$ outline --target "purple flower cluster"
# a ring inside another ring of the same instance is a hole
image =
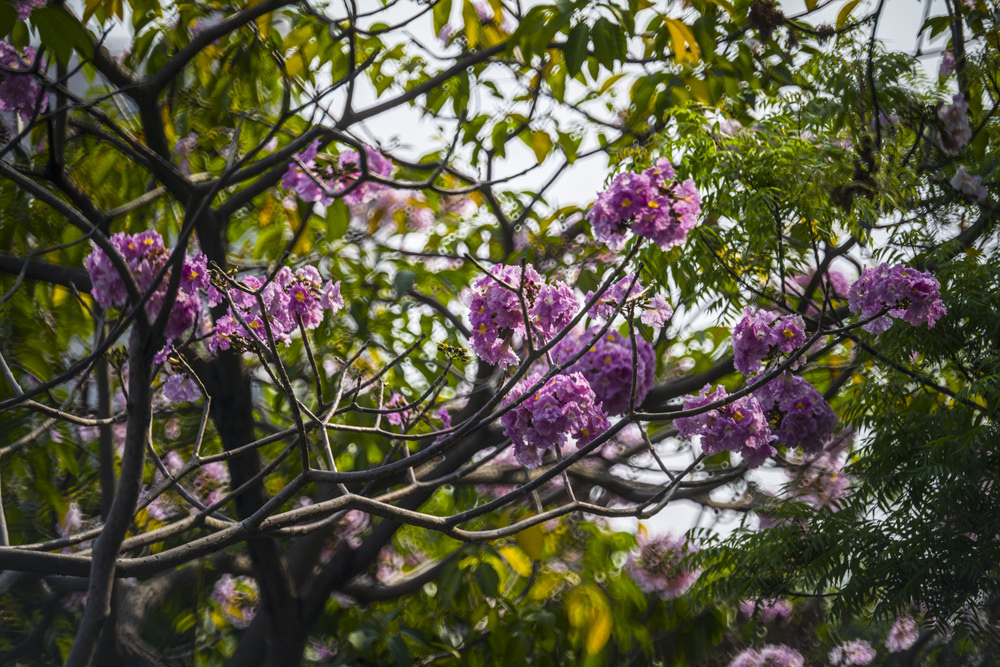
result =
[[[775,455],[776,451],[770,443],[774,439],[759,401],[752,396],[746,396],[735,401],[691,417],[678,418],[674,421],[682,437],[690,439],[697,435],[701,436],[702,451],[708,456],[723,451],[731,451],[739,453],[749,467],[758,467],[767,457]],[[699,396],[687,396],[683,406],[684,410],[696,409],[724,399],[729,395],[721,385],[712,393],[710,385],[706,385]]]
[[[570,373],[553,377],[539,389],[501,417],[504,434],[513,440],[516,460],[527,468],[537,468],[541,463],[543,450],[564,446],[571,435],[580,444],[588,442],[608,428],[608,423],[591,387],[581,373]],[[502,404],[507,406],[520,398],[527,390],[541,379],[541,375],[533,374],[515,385]]]
[[[257,584],[252,578],[243,576],[235,577],[229,574],[223,574],[214,586],[211,599],[220,609],[230,624],[237,628],[246,628],[256,615],[259,594]]]
[[[938,111],[938,117],[943,125],[940,138],[942,151],[951,155],[957,155],[961,150],[972,139],[972,131],[968,116],[969,107],[962,93],[954,94],[952,106],[941,106]]]
[[[472,333],[469,344],[479,357],[493,365],[504,366],[517,363],[517,357],[511,349],[511,335],[529,335],[526,329],[524,313],[518,293],[522,292],[532,335],[537,334],[545,341],[567,326],[579,309],[580,304],[572,288],[558,281],[548,285],[530,265],[525,267],[496,265],[489,276],[483,276],[473,283],[474,292],[469,304]]]
[[[770,623],[776,620],[785,621],[792,615],[792,604],[787,600],[779,598],[774,599],[755,601],[749,600],[745,600],[740,603],[740,610],[742,614],[748,618],[755,618],[764,623]]]
[[[362,176],[359,153],[355,151],[347,151],[339,156],[337,169],[330,164],[321,168],[316,163],[319,146],[319,139],[315,139],[306,150],[295,156],[302,166],[294,162],[289,167],[282,181],[283,188],[296,193],[303,201],[318,202],[324,205],[329,205],[335,200],[334,193],[346,189]],[[387,188],[384,184],[365,181],[344,196],[344,201],[350,206],[354,206],[372,201],[379,193]],[[385,178],[391,175],[393,167],[391,161],[372,148],[366,146],[367,173]]]
[[[886,640],[885,645],[890,653],[895,653],[905,651],[915,644],[919,636],[919,629],[915,620],[909,616],[905,615],[898,618],[890,630]]]
[[[892,324],[888,316],[874,317],[885,309],[889,308],[888,315],[901,319],[914,326],[926,324],[930,329],[946,311],[940,299],[940,283],[928,272],[922,272],[898,264],[891,267],[884,263],[876,267],[866,269],[849,290],[848,298],[850,310],[866,319],[875,317],[862,327],[866,330],[875,334],[885,332]]]
[[[831,664],[835,666],[868,665],[878,656],[876,652],[869,642],[863,639],[857,639],[845,643],[832,649],[828,657]]]
[[[638,552],[630,554],[626,566],[631,575],[645,592],[655,593],[662,599],[673,599],[683,595],[700,576],[700,571],[682,562],[685,556],[696,552],[698,548],[682,538],[673,539],[670,535],[654,538],[650,538],[641,530],[637,536]]]
[[[837,424],[837,416],[821,394],[807,381],[786,371],[757,390],[754,394],[772,426],[772,430],[777,441],[789,448],[800,446],[807,453],[818,452]]]
[[[274,339],[287,344],[300,321],[305,329],[315,329],[322,321],[325,310],[335,314],[344,306],[339,282],[328,281],[324,284],[317,269],[311,265],[297,269],[294,273],[287,267],[282,267],[271,282],[265,285],[264,280],[255,276],[245,276],[239,281],[244,289],[232,288],[228,290],[232,305],[225,316],[216,322],[215,335],[209,344],[212,351],[229,349],[232,339],[247,341],[254,339],[261,343],[266,343],[264,317],[268,319]],[[259,290],[264,307],[262,311],[254,292]],[[247,330],[240,324],[237,313],[247,325]]]
[[[124,258],[135,279],[141,292],[147,292],[152,288],[153,280],[169,259],[170,251],[164,247],[162,238],[156,231],[147,231],[134,235],[118,233],[111,237],[110,242]],[[205,256],[199,253],[192,256],[185,256],[178,290],[165,331],[168,340],[177,340],[193,326],[201,307],[200,290],[208,286],[208,275]],[[119,307],[126,305],[128,299],[124,281],[104,251],[98,248],[91,253],[85,263],[93,285],[92,294],[102,308]],[[147,302],[146,311],[150,318],[156,318],[163,303],[169,278],[165,276]]]
[[[697,225],[701,201],[693,180],[680,181],[676,179],[674,170],[668,159],[660,159],[654,166],[638,174],[629,172],[619,174],[612,182],[608,189],[600,194],[588,215],[596,237],[615,249],[620,248],[626,240],[629,227],[638,236],[651,239],[659,248],[667,249],[681,244],[689,231]]]
[[[169,400],[176,403],[187,402],[194,402],[201,398],[201,392],[196,382],[185,373],[175,373],[168,376],[163,385],[163,392],[165,397]]]
[[[184,484],[190,483],[197,496],[207,505],[213,505],[224,497],[229,491],[230,476],[227,467],[221,462],[213,462],[201,466],[194,472],[192,477],[185,477]],[[194,508],[173,491],[167,491],[156,498],[147,508],[150,517],[159,521],[165,521],[183,511],[194,512]],[[164,467],[172,475],[176,475],[184,467],[184,460],[178,452],[172,451],[163,458]],[[153,481],[158,482],[163,479],[158,470]]]
[[[804,667],[804,657],[797,651],[787,645],[766,645],[759,650],[747,649],[734,657],[728,667]]]
[[[777,352],[789,354],[793,352],[805,343],[804,323],[800,315],[788,315],[783,317],[768,311],[753,311],[746,309],[743,317],[733,330],[734,367],[746,376],[752,375],[760,370],[762,361],[770,358]]]
[[[47,104],[48,92],[43,91],[36,76],[29,73],[19,74],[5,70],[29,72],[35,59],[35,52],[29,46],[19,50],[4,41],[0,40],[0,67],[5,68],[0,74],[0,111],[19,112],[21,119],[27,124]],[[29,13],[34,6],[41,6],[46,3],[42,0],[40,5],[35,5],[30,2],[18,6],[19,14],[25,6]]]
[[[852,479],[843,471],[844,463],[843,455],[825,452],[805,467],[793,470],[785,469],[791,485],[798,499],[816,508],[827,506],[835,506],[848,492]]]
[[[606,320],[611,318],[622,299],[631,299],[638,296],[643,290],[643,285],[635,278],[634,274],[628,274],[624,278],[613,284],[601,295],[588,312],[592,318]],[[589,291],[584,298],[588,303],[595,295],[596,291]]]
[[[632,391],[633,363],[632,346],[629,339],[614,330],[610,330],[591,344],[588,350],[566,372],[580,372],[586,379],[607,415],[619,415],[627,412]],[[652,346],[644,339],[636,337],[636,370],[635,405],[639,405],[652,387],[655,381],[656,358]],[[553,350],[553,359],[557,364],[567,361],[594,339],[599,327],[593,327],[582,335],[565,337]]]
[[[958,168],[955,174],[949,181],[951,186],[956,190],[977,202],[981,202],[988,196],[988,192],[982,184],[982,180],[981,176],[973,176],[968,173],[965,166],[961,164]]]
[[[18,16],[18,20],[22,21],[28,18],[34,9],[46,6],[46,0],[14,0],[14,5]]]

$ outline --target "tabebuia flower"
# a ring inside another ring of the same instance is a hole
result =
[[[535,468],[540,465],[544,451],[565,445],[573,437],[578,445],[587,443],[608,428],[608,422],[587,380],[579,373],[569,373],[554,376],[539,389],[501,417],[501,424],[505,435],[513,440],[514,454],[518,462],[528,468]],[[509,405],[523,396],[542,376],[536,373],[518,382],[504,400],[503,406]]]
[[[124,258],[141,292],[149,291],[157,274],[163,268],[170,256],[170,250],[164,247],[162,237],[156,232],[152,230],[133,235],[118,233],[111,237],[110,242]],[[178,291],[165,330],[167,340],[177,340],[193,326],[201,309],[200,289],[207,285],[207,266],[204,254],[185,255]],[[85,264],[92,282],[92,295],[102,308],[119,307],[126,305],[128,299],[124,281],[104,251],[96,247],[86,260]],[[169,280],[169,271],[146,302],[146,313],[151,318],[155,318],[161,310]]]
[[[851,286],[848,296],[849,307],[852,312],[866,319],[875,318],[863,325],[864,329],[872,333],[882,333],[892,325],[889,316],[903,320],[914,326],[926,324],[929,329],[947,312],[940,298],[940,285],[936,278],[928,272],[923,272],[898,264],[891,267],[884,263],[864,271],[858,281]],[[875,317],[888,308],[888,314]]]
[[[964,165],[960,165],[955,174],[949,181],[950,185],[956,190],[977,202],[983,201],[989,195],[986,189],[982,184],[982,180],[981,176],[973,176],[968,173]]]
[[[890,653],[895,653],[905,651],[915,644],[919,636],[919,629],[916,622],[911,616],[903,615],[898,618],[890,630],[886,640],[885,645]]]
[[[805,343],[804,323],[800,315],[789,315],[783,316],[767,311],[753,311],[747,308],[740,322],[734,327],[733,336],[734,367],[748,377],[761,369],[761,362],[774,356],[777,352],[792,353]]]
[[[348,151],[340,154],[336,169],[329,161],[322,167],[317,164],[317,158],[319,147],[319,139],[315,139],[306,150],[295,155],[297,162],[291,163],[282,181],[282,188],[294,192],[304,201],[330,205],[334,200],[334,193],[344,190],[349,186],[362,177],[361,159],[357,151]],[[372,201],[381,191],[388,189],[386,185],[370,181],[365,181],[344,196],[344,201],[350,206],[354,206]],[[365,147],[367,173],[385,178],[392,174],[392,163],[379,152],[369,147]]]
[[[827,451],[817,457],[806,466],[786,469],[786,474],[789,478],[789,484],[799,500],[815,508],[835,506],[847,494],[852,480],[844,471],[844,454]]]
[[[526,309],[532,335],[540,335],[543,340],[548,340],[568,325],[580,307],[579,301],[571,287],[558,281],[548,285],[532,267],[496,265],[489,276],[482,276],[473,282],[473,295],[469,303],[471,330],[470,346],[479,357],[491,364],[502,366],[516,363],[518,358],[511,348],[513,335],[524,336],[528,334],[524,317]],[[524,296],[524,308],[519,294]]]
[[[754,600],[745,600],[740,603],[739,607],[742,614],[748,618],[755,618],[764,623],[770,623],[776,620],[786,621],[791,615],[792,611],[792,604],[787,600],[779,598],[774,599],[753,601]]]
[[[801,447],[805,453],[819,452],[837,425],[837,416],[822,395],[807,380],[785,371],[753,393],[767,417],[777,441],[787,447]]]
[[[589,349],[566,372],[582,372],[607,415],[620,415],[628,411],[632,389],[633,366],[637,369],[635,385],[635,405],[639,405],[652,387],[655,381],[656,358],[652,346],[642,338],[636,337],[636,356],[633,364],[632,344],[628,338],[613,330],[608,331],[591,344],[599,328],[595,326],[583,334],[569,335],[560,342],[553,351],[553,360],[557,363],[564,363],[581,350],[584,345],[590,344]]]
[[[774,439],[763,410],[755,397],[745,396],[734,401],[691,417],[676,418],[674,422],[683,438],[689,440],[700,435],[702,451],[709,457],[724,450],[739,453],[748,467],[759,467],[766,458],[776,454],[776,449],[770,444]],[[699,396],[685,396],[683,410],[690,410],[699,408],[724,399],[729,395],[721,385],[713,392],[710,385],[706,385]]]
[[[592,318],[606,320],[612,317],[620,302],[638,296],[643,290],[643,286],[639,280],[635,278],[634,274],[627,274],[624,278],[613,284],[601,295],[588,312]],[[597,291],[589,291],[584,298],[588,303],[595,295]]]
[[[0,77],[0,111],[17,112],[26,124],[47,104],[48,92],[42,90],[37,77],[30,73],[36,57],[35,51],[30,47],[25,47],[19,50],[5,41],[0,40]],[[29,2],[18,5],[19,12],[25,7],[30,14],[31,8],[46,4],[41,0],[41,5]]]
[[[348,151],[340,154],[338,162],[340,169],[340,174],[336,184],[337,189],[344,189],[362,177],[362,170],[360,154],[356,151]],[[345,202],[349,205],[355,205],[372,201],[381,191],[388,189],[386,185],[372,181],[365,181],[344,197]],[[389,177],[392,173],[393,167],[392,162],[378,151],[366,145],[365,149],[367,174],[371,174],[384,178]]]
[[[318,270],[312,266],[305,266],[293,271],[287,267],[280,268],[273,280],[265,285],[265,280],[255,276],[244,276],[238,281],[242,289],[233,287],[227,291],[232,303],[226,314],[215,323],[215,336],[208,342],[212,351],[229,349],[232,339],[267,343],[265,318],[275,340],[287,344],[300,324],[306,329],[314,329],[321,323],[326,311],[336,314],[344,305],[340,290],[340,283],[331,281],[323,283]],[[260,291],[264,307],[262,311],[255,295],[255,291]],[[249,330],[238,321],[242,318]]]
[[[615,177],[608,189],[601,193],[588,214],[596,237],[616,250],[624,244],[629,230],[637,236],[648,238],[663,250],[682,244],[689,231],[697,225],[700,212],[700,195],[693,180],[679,181],[668,159],[659,159],[654,166],[639,173],[625,172]]]
[[[673,599],[683,595],[700,576],[700,571],[683,562],[685,557],[698,551],[697,546],[690,543],[682,537],[675,539],[668,535],[652,538],[648,537],[643,531],[637,535],[638,552],[630,553],[626,566],[629,572],[644,591],[657,594],[661,599]]]
[[[763,647],[759,650],[747,649],[739,654],[730,662],[729,667],[804,667],[804,658],[798,651],[788,646],[771,644]]]
[[[216,604],[222,612],[225,619],[236,628],[246,628],[256,615],[259,593],[256,581],[252,577],[239,576],[235,577],[229,574],[223,574],[216,583],[210,597],[212,602]]]
[[[877,654],[875,650],[868,641],[861,639],[857,639],[845,643],[832,649],[828,657],[831,665],[837,666],[868,665],[876,658]]]
[[[961,150],[972,139],[972,131],[968,116],[969,107],[962,93],[957,93],[953,98],[952,105],[948,106],[942,105],[938,111],[939,120],[943,123],[940,140],[942,149],[946,154],[957,155]]]

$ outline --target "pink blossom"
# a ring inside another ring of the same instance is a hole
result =
[[[837,666],[864,665],[868,665],[877,657],[877,653],[868,641],[861,639],[856,639],[836,647],[832,649],[828,657],[831,664]]]
[[[686,557],[698,551],[697,547],[686,541],[683,537],[675,539],[669,535],[651,539],[641,532],[637,535],[638,551],[630,554],[626,567],[631,575],[645,592],[655,593],[662,599],[672,599],[683,595],[700,576],[700,571],[683,562]]]
[[[989,195],[986,189],[982,184],[982,178],[979,176],[973,176],[968,173],[964,165],[960,165],[957,170],[954,176],[950,179],[950,183],[953,188],[977,202],[983,201]]]
[[[633,363],[632,346],[630,340],[616,331],[610,330],[593,342],[581,358],[568,368],[566,372],[578,372],[583,374],[603,408],[607,415],[618,415],[627,413],[632,393]],[[656,357],[652,346],[643,339],[636,337],[636,370],[635,405],[639,406],[655,382]],[[562,363],[570,359],[585,345],[592,341],[599,328],[593,327],[583,335],[565,337],[552,352],[555,363]]]
[[[773,427],[773,432],[778,442],[787,447],[801,446],[804,451],[808,453],[819,451],[837,424],[837,416],[821,394],[807,380],[787,372],[781,374],[753,393]]]
[[[539,389],[501,417],[501,423],[505,435],[513,440],[515,457],[524,467],[533,468],[540,466],[544,451],[567,444],[569,438],[575,438],[580,445],[588,442],[607,429],[608,423],[590,385],[581,373],[569,373],[551,378]],[[533,374],[515,385],[503,402],[504,407],[519,399],[527,390],[541,379],[541,375]]]
[[[866,269],[849,290],[848,298],[850,310],[864,318],[873,318],[888,307],[888,314],[880,316],[865,324],[862,328],[873,333],[885,332],[891,325],[889,316],[903,320],[914,326],[925,323],[930,329],[946,311],[940,299],[940,284],[930,273],[918,271],[898,264],[891,267],[885,263],[874,268]]]
[[[745,600],[740,603],[740,611],[748,618],[755,618],[764,623],[770,623],[776,620],[786,621],[791,615],[792,611],[792,604],[787,600],[779,598],[755,601],[749,600]]]
[[[0,40],[0,67],[13,71],[0,73],[0,111],[17,111],[24,122],[29,123],[47,105],[48,93],[41,88],[38,77],[29,73],[35,60],[35,52],[30,46],[19,50],[4,41]],[[44,0],[30,1],[18,3],[17,9],[19,13],[26,10],[29,14],[31,9],[45,4]],[[24,74],[18,74],[13,72],[25,72]]]
[[[748,377],[760,370],[762,361],[769,359],[778,352],[792,353],[805,343],[804,323],[801,317],[797,315],[780,316],[768,311],[753,311],[749,308],[744,311],[744,316],[733,330],[734,367]]]
[[[796,650],[787,645],[766,645],[759,650],[747,649],[739,654],[730,662],[729,667],[803,667],[804,663],[803,656]]]
[[[941,147],[944,152],[951,155],[957,155],[961,150],[972,138],[972,131],[968,116],[969,107],[962,93],[958,93],[953,98],[952,106],[941,106],[938,111],[938,116],[943,125],[941,133]]]
[[[885,645],[890,653],[895,653],[905,651],[915,644],[919,636],[919,629],[916,622],[911,616],[903,615],[898,618],[890,630],[886,640]]]
[[[774,439],[760,404],[754,396],[745,396],[735,401],[691,417],[677,418],[674,422],[683,438],[690,440],[695,436],[700,436],[702,449],[705,454],[710,456],[723,451],[732,451],[740,454],[748,467],[758,467],[767,458],[777,453],[771,443]],[[706,385],[699,396],[686,396],[683,408],[687,410],[698,408],[726,398],[728,394],[722,386],[712,393],[710,385]]]

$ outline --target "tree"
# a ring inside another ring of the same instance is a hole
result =
[[[20,0],[0,9],[0,106],[11,124],[3,148],[1,422],[3,659],[83,664],[243,664],[576,661],[595,664],[618,658],[727,663],[765,613],[731,629],[733,604],[746,597],[793,596],[804,637],[781,637],[787,661],[836,649],[838,628],[919,612],[924,631],[910,658],[983,652],[996,619],[994,452],[997,304],[992,151],[996,135],[995,22],[985,5],[955,3],[921,30],[949,36],[945,75],[929,84],[909,56],[884,51],[875,38],[887,4],[856,18],[857,0],[842,5],[834,25],[812,25],[818,4],[793,17],[769,0],[660,9],[642,2],[521,4],[500,2],[183,4],[90,2],[80,9]],[[652,518],[683,502],[744,517],[743,528],[726,542],[705,528],[681,538],[613,531],[603,518]],[[586,206],[552,206],[552,188],[592,156],[606,156],[611,175]],[[421,117],[429,138],[393,140],[402,111]],[[915,643],[913,620],[895,627],[896,646]],[[130,39],[123,53],[106,46],[123,29]],[[776,500],[776,474],[792,479]]]

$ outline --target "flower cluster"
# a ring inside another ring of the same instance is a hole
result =
[[[46,0],[14,0],[14,6],[17,12],[18,20],[22,21],[28,18],[34,9],[46,6]]]
[[[702,450],[708,456],[723,451],[731,451],[739,453],[749,467],[758,467],[767,457],[775,455],[776,451],[770,443],[774,438],[760,404],[754,396],[745,396],[735,401],[693,416],[675,419],[675,423],[682,437],[689,439],[700,434]],[[722,386],[710,393],[710,385],[706,385],[699,396],[687,396],[683,406],[684,410],[696,409],[724,399],[729,395]]]
[[[162,238],[156,231],[148,231],[133,235],[118,233],[111,237],[110,242],[125,260],[141,292],[148,292],[152,287],[154,278],[167,262],[171,252],[164,247]],[[200,291],[209,285],[205,255],[198,253],[192,256],[185,256],[178,290],[165,331],[168,340],[177,340],[193,326],[201,307]],[[92,294],[102,308],[126,305],[128,299],[124,281],[104,251],[98,248],[91,253],[85,263],[93,285]],[[160,283],[147,301],[146,310],[151,319],[157,316],[163,303],[168,283],[169,272]]]
[[[861,639],[857,639],[845,643],[832,649],[828,657],[831,665],[839,666],[862,665],[868,665],[876,658],[877,654],[875,650],[868,641]]]
[[[863,326],[865,330],[877,334],[885,331],[893,324],[887,315],[877,316],[888,307],[888,315],[901,319],[914,326],[925,323],[930,329],[946,311],[940,299],[940,283],[928,272],[921,272],[898,264],[891,267],[884,263],[876,267],[866,269],[849,290],[848,298],[850,310],[864,318],[874,318]]]
[[[777,352],[789,354],[793,352],[805,343],[804,323],[800,315],[789,315],[782,317],[775,313],[767,311],[753,311],[746,309],[743,317],[733,330],[734,367],[746,376],[753,375],[760,370],[762,361],[770,358]]]
[[[567,443],[568,436],[572,436],[579,443],[586,443],[607,429],[608,423],[592,388],[581,373],[570,373],[557,375],[549,380],[539,389],[501,417],[501,425],[506,436],[512,438],[516,460],[527,468],[537,468],[541,463],[543,450],[560,447]],[[533,374],[515,385],[503,402],[505,407],[522,397],[542,376],[538,374]]]
[[[740,612],[748,618],[755,618],[764,623],[770,623],[776,620],[784,621],[790,617],[793,609],[791,603],[787,600],[779,598],[756,601],[749,600],[745,600],[740,603]]]
[[[766,645],[759,650],[747,649],[739,654],[730,662],[729,667],[804,667],[804,658],[798,651],[786,645]]]
[[[952,155],[957,155],[961,150],[972,139],[972,131],[968,116],[969,107],[962,93],[954,94],[952,106],[941,106],[938,111],[938,116],[943,125],[940,141],[942,150],[946,153]]]
[[[680,538],[675,539],[668,535],[656,538],[650,538],[641,530],[637,537],[638,552],[630,554],[626,565],[631,575],[646,592],[656,593],[661,599],[673,599],[683,595],[700,576],[700,571],[692,568],[682,561],[686,556],[697,551],[697,547]]]
[[[355,151],[344,152],[339,157],[337,167],[328,163],[322,168],[317,165],[317,156],[319,148],[319,139],[315,139],[303,153],[296,154],[297,161],[290,165],[282,181],[282,186],[287,190],[295,192],[303,201],[318,202],[324,205],[329,205],[335,200],[334,193],[347,189],[362,177],[361,160],[359,153]],[[354,206],[372,201],[379,193],[388,187],[365,179],[344,196],[344,201],[350,206]],[[384,178],[391,175],[393,167],[391,161],[375,150],[369,147],[365,147],[367,174],[371,174]]]
[[[755,391],[755,396],[767,417],[777,441],[789,448],[800,446],[807,453],[818,452],[837,424],[837,416],[821,394],[807,381],[786,371]]]
[[[532,335],[537,334],[546,340],[567,326],[579,309],[580,304],[572,288],[558,281],[548,285],[530,265],[525,267],[496,265],[490,275],[481,277],[473,283],[474,292],[469,304],[472,329],[470,345],[479,357],[493,365],[505,366],[517,362],[517,357],[511,349],[511,336],[515,334],[523,336],[528,334],[524,317],[526,308]],[[523,309],[519,293],[523,295],[525,305]]]
[[[257,276],[244,276],[239,282],[241,288],[233,287],[227,291],[232,303],[227,314],[216,322],[215,335],[208,343],[213,351],[229,349],[234,338],[246,342],[255,339],[262,344],[266,340],[264,317],[268,320],[274,340],[288,343],[292,334],[300,324],[306,329],[315,329],[322,321],[325,310],[335,314],[344,306],[339,282],[328,281],[324,284],[317,269],[312,266],[304,266],[293,272],[287,267],[282,267],[269,284]],[[263,309],[255,294],[260,292]],[[247,329],[239,322],[240,317],[246,323]]]
[[[19,112],[21,119],[27,124],[47,104],[48,92],[41,89],[37,77],[29,73],[35,60],[35,52],[29,46],[19,50],[4,41],[0,40],[0,68],[4,68],[0,75],[0,111]],[[18,5],[19,15],[24,8],[29,14],[33,7],[45,5],[45,0],[28,0],[30,1]],[[27,72],[23,74],[14,73],[20,71]]]
[[[915,644],[919,636],[919,629],[916,622],[912,617],[904,615],[898,618],[890,630],[886,640],[885,645],[890,653],[895,653],[905,651]]]
[[[614,249],[621,248],[627,237],[626,233],[631,224],[631,231],[638,236],[651,239],[660,248],[667,249],[681,244],[689,231],[697,225],[701,201],[693,180],[689,179],[682,182],[676,179],[674,170],[668,160],[660,158],[654,166],[638,174],[630,172],[619,174],[612,182],[608,189],[600,194],[588,215],[596,237]]]
[[[989,195],[986,189],[982,184],[982,180],[981,176],[973,176],[968,173],[965,166],[961,164],[958,168],[955,174],[949,181],[951,186],[956,190],[977,202],[983,201]]]
[[[585,377],[607,415],[619,415],[627,412],[632,394],[633,372],[633,355],[631,341],[614,330],[610,330],[593,342],[583,356],[568,368],[566,372],[579,372]],[[644,339],[636,337],[635,367],[637,371],[635,381],[635,405],[639,405],[653,386],[655,379],[656,358],[652,346]],[[582,335],[567,336],[554,349],[553,358],[556,363],[565,363],[596,337],[599,327],[593,327]]]
[[[824,452],[807,466],[794,470],[786,469],[790,485],[799,500],[817,508],[834,505],[847,495],[852,479],[844,472],[844,455],[830,452]]]
[[[259,593],[256,582],[250,577],[239,576],[235,577],[229,574],[223,574],[216,583],[210,596],[213,603],[219,606],[227,621],[237,628],[246,628],[256,615]]]
[[[230,476],[227,467],[221,462],[212,462],[201,466],[193,473],[193,477],[185,477],[184,485],[189,479],[196,496],[205,504],[210,506],[222,499],[229,491]],[[150,517],[159,521],[164,521],[184,511],[193,512],[197,510],[174,492],[167,491],[156,498],[147,508]],[[178,452],[172,451],[163,458],[164,467],[170,475],[177,475],[184,466],[184,460]],[[163,479],[158,470],[153,481],[158,482]]]

